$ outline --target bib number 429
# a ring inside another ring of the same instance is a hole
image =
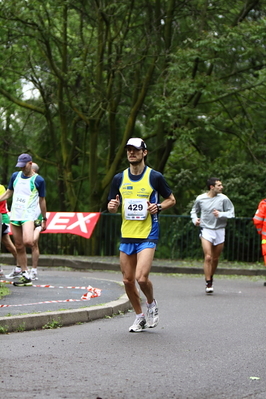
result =
[[[125,216],[126,220],[145,220],[147,217],[147,200],[145,199],[126,199],[125,202],[124,208],[125,212]]]
[[[141,204],[131,204],[128,206],[128,210],[133,211],[142,211],[143,209],[143,205]]]

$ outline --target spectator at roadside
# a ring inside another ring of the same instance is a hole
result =
[[[259,235],[261,235],[261,245],[262,253],[264,261],[264,265],[266,266],[266,199],[262,199],[259,204],[255,214],[253,218],[253,222]]]

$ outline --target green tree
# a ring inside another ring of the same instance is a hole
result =
[[[186,212],[188,203],[204,185],[207,175],[220,172],[230,178],[230,164],[248,164],[252,167],[263,162],[263,152],[257,149],[264,145],[263,104],[265,93],[265,0],[207,1],[197,0],[186,2],[174,0],[135,0],[126,1],[96,0],[89,2],[82,0],[60,0],[56,2],[36,0],[4,0],[0,3],[2,76],[0,82],[0,95],[16,106],[17,126],[11,127],[14,132],[21,131],[26,137],[23,146],[11,143],[9,148],[29,150],[49,175],[54,209],[96,211],[104,208],[110,182],[115,173],[125,167],[124,145],[129,137],[136,135],[144,137],[150,150],[149,161],[152,166],[164,173],[174,186],[178,201],[176,213]],[[30,83],[38,90],[39,97],[24,99],[21,87],[22,81]]]

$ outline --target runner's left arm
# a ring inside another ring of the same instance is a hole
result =
[[[165,199],[160,203],[161,205],[162,210],[164,210],[174,206],[176,204],[176,200],[174,195],[164,177],[161,173],[154,170],[152,170],[151,173],[151,183],[153,187],[157,190],[159,195]]]

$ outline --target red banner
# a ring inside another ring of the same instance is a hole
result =
[[[78,235],[86,238],[90,238],[98,221],[100,217],[100,213],[92,213],[70,212],[46,212],[47,220],[46,224],[47,228],[42,234],[49,233],[68,233]]]

